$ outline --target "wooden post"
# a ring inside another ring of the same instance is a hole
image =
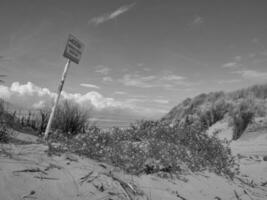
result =
[[[51,112],[48,123],[46,127],[45,133],[44,135],[44,139],[47,140],[50,130],[53,119],[57,105],[59,101],[60,95],[64,85],[65,80],[67,75],[68,69],[70,65],[70,60],[69,58],[65,66],[62,76],[58,89],[57,95],[53,106]]]

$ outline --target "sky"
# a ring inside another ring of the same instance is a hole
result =
[[[230,91],[256,84],[266,83],[267,77],[267,11],[267,2],[263,0],[252,1],[248,0],[204,0],[200,1],[182,0],[80,0],[73,1],[63,0],[26,0],[22,1],[14,0],[0,0],[0,74],[7,77],[0,77],[5,82],[0,84],[0,96],[12,103],[30,107],[39,108],[50,102],[55,96],[61,75],[67,60],[62,56],[68,35],[72,34],[85,44],[85,49],[79,64],[71,63],[67,78],[63,90],[62,99],[70,99],[84,106],[92,108],[102,115],[111,120],[121,114],[120,118],[159,118],[184,99],[195,96],[201,93],[215,91]]]

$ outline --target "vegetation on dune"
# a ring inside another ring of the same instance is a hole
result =
[[[167,115],[162,118],[162,121],[168,123],[172,125],[178,125],[184,127],[184,122],[194,124],[195,128],[205,131],[211,126],[218,121],[222,120],[225,116],[229,116],[231,124],[233,128],[233,140],[238,139],[244,132],[250,123],[252,123],[255,116],[266,116],[266,108],[267,88],[267,84],[265,85],[257,85],[244,89],[239,90],[232,92],[227,93],[221,92],[214,92],[207,94],[201,94],[191,99],[189,98],[185,100],[172,109]]]
[[[264,85],[256,85],[243,89],[238,90],[233,92],[231,92],[228,94],[230,98],[234,100],[243,99],[251,98],[252,97],[258,99],[266,99],[267,97],[267,84],[262,84]]]
[[[237,140],[242,134],[247,127],[249,123],[251,123],[253,118],[255,114],[254,103],[250,101],[244,100],[242,102],[233,109],[231,113],[233,126],[233,140]]]
[[[41,109],[39,109],[38,126],[38,134],[40,135],[45,132],[46,127],[48,122],[50,113],[49,109],[45,108]]]
[[[54,118],[52,124],[52,131],[58,130],[58,131],[66,133],[69,137],[85,131],[89,127],[89,123],[90,113],[88,110],[82,108],[77,104],[70,101],[65,100],[59,104],[56,110]],[[51,110],[49,108],[45,107],[34,112],[30,111],[24,116],[18,117],[18,121],[22,128],[30,128],[34,131],[39,135],[42,135],[45,131],[47,125]]]
[[[12,127],[14,123],[14,116],[8,113],[5,108],[5,102],[2,100],[0,100],[0,142],[3,143],[7,143],[9,141],[11,133],[10,131],[10,127]]]
[[[103,131],[96,127],[91,127],[86,133],[78,135],[72,138],[64,137],[64,134],[54,133],[50,138],[52,142],[57,142],[61,141],[60,145],[57,145],[55,151],[69,151],[95,159],[107,162],[123,169],[129,173],[138,175],[144,173],[148,174],[152,173],[165,172],[178,175],[184,171],[199,171],[208,169],[218,174],[223,174],[232,177],[235,172],[235,164],[234,159],[231,155],[230,148],[224,145],[216,137],[210,137],[203,133],[189,128],[182,129],[177,126],[172,128],[167,124],[157,121],[141,121],[124,130],[116,128],[110,131]]]
[[[267,96],[267,85],[263,86],[255,86],[247,89],[229,93],[218,92],[207,94],[202,94],[192,99],[187,99],[173,109],[160,121],[143,121],[137,122],[127,129],[113,128],[107,132],[89,124],[89,112],[81,108],[76,104],[66,101],[60,104],[56,112],[54,121],[52,125],[52,133],[49,141],[58,145],[51,145],[53,151],[70,151],[94,159],[106,162],[121,168],[127,172],[133,174],[169,173],[178,175],[184,171],[193,171],[210,170],[218,174],[222,174],[231,177],[238,171],[238,167],[231,153],[229,146],[215,137],[209,137],[205,132],[210,126],[223,119],[227,115],[231,120],[234,132],[233,139],[238,139],[253,120],[253,116],[265,116],[265,112],[264,101]],[[29,111],[28,116],[19,119],[21,126],[31,127],[40,133],[44,132],[50,112],[48,109],[43,109],[34,114]],[[0,107],[0,116],[3,116],[3,108]],[[8,117],[12,120],[12,115],[5,115],[4,119]],[[13,120],[17,118],[13,116]]]
[[[89,111],[85,109],[83,109],[78,105],[72,102],[68,101],[63,101],[58,107],[56,111],[52,126],[53,129],[57,130],[57,129],[65,133],[69,136],[71,136],[76,135],[76,134],[85,132],[89,125],[89,120],[90,114],[89,116]]]
[[[3,125],[1,125],[0,128],[0,143],[8,143],[9,139],[10,136],[9,131],[7,127]]]

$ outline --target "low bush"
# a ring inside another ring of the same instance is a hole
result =
[[[2,124],[0,124],[0,143],[8,143],[8,142],[10,138],[10,134],[9,130],[6,125]]]
[[[233,176],[235,163],[229,147],[223,145],[217,138],[208,136],[199,131],[188,128],[182,129],[177,126],[173,127],[163,123],[154,121],[143,121],[135,124],[129,129],[124,130],[116,128],[109,132],[103,131],[97,128],[92,128],[84,134],[79,134],[75,137],[71,139],[67,139],[64,143],[70,151],[95,159],[107,162],[123,169],[129,173],[135,174],[150,173],[156,173],[161,171],[175,174],[179,174],[184,166],[190,171],[199,171],[208,169],[218,174]]]
[[[4,101],[2,100],[0,100],[0,142],[3,143],[8,143],[8,142],[10,138],[10,134],[9,127],[11,127],[13,124],[13,120],[14,122],[12,115],[11,115],[5,110]]]

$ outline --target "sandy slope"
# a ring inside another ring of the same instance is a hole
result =
[[[264,161],[262,157],[267,156],[267,125],[266,127],[267,119],[265,118],[256,118],[255,121],[244,133],[237,141],[231,141],[230,145],[233,155],[235,155],[240,159],[238,159],[240,166],[240,170],[242,179],[254,186],[263,185],[267,186],[267,161]],[[207,131],[210,136],[214,131],[219,130],[218,138],[223,139],[231,140],[233,132],[232,127],[230,127],[227,121],[221,121],[215,124]],[[251,192],[256,194],[255,190]],[[262,190],[266,191],[267,187]],[[264,198],[267,199],[267,194]]]
[[[267,161],[263,161],[263,157],[267,155],[267,131],[264,127],[263,129],[259,129],[255,131],[249,131],[244,134],[239,140],[231,142],[231,147],[233,154],[239,155],[240,159],[240,166],[241,172],[245,173],[243,174],[248,174],[250,178],[257,182],[261,182],[262,183],[267,181]],[[267,200],[267,195],[266,198]]]
[[[240,159],[241,167],[241,176],[233,181],[227,179],[208,172],[183,175],[179,179],[165,178],[160,178],[154,175],[145,175],[138,177],[125,174],[121,171],[111,166],[88,159],[69,154],[48,156],[46,152],[47,148],[45,145],[36,143],[36,138],[23,134],[17,134],[20,139],[31,140],[35,144],[21,145],[7,144],[5,145],[1,144],[0,153],[0,200],[16,200],[27,199],[50,200],[68,200],[77,199],[81,200],[90,199],[94,200],[101,199],[140,199],[166,200],[171,199],[175,200],[184,199],[190,200],[227,199],[267,199],[267,187],[260,185],[267,180],[267,162],[262,161],[260,156],[258,161],[255,156],[250,158],[245,155]],[[242,149],[237,146],[242,144],[235,145],[237,149]],[[253,180],[253,185],[250,181]]]

